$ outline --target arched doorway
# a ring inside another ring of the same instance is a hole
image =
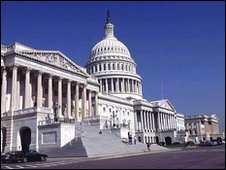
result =
[[[7,131],[6,127],[2,127],[2,152],[6,151],[5,150],[6,145]]]
[[[160,137],[156,136],[156,143],[159,144],[159,138]]]
[[[166,145],[170,145],[172,143],[172,139],[170,137],[166,137],[165,139]]]
[[[29,149],[29,146],[31,142],[31,130],[30,128],[25,126],[25,127],[20,128],[20,134],[22,149],[22,151],[26,153]]]

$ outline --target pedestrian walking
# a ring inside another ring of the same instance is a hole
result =
[[[150,151],[150,143],[147,143],[147,150]]]
[[[137,138],[138,137],[134,136],[134,145],[136,145]]]

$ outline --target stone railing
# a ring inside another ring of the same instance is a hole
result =
[[[60,118],[54,119],[48,118],[44,120],[40,120],[38,123],[39,126],[46,125],[54,124],[67,123],[75,123],[75,119],[64,118]]]
[[[52,109],[51,108],[41,107],[42,108],[32,107],[34,108],[29,108],[20,110],[14,111],[13,115],[19,115],[31,113],[37,112],[48,113],[52,113]]]

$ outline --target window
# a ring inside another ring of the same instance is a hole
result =
[[[111,67],[109,62],[108,66],[108,70],[111,70]]]
[[[113,63],[113,70],[115,70],[115,63]]]
[[[104,113],[106,109],[105,108],[104,106],[103,109]]]

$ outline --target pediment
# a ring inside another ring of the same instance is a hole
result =
[[[161,105],[160,103],[160,107],[164,108],[169,110],[176,111],[172,104],[167,100],[165,100]]]
[[[46,63],[62,68],[73,72],[82,74],[86,76],[88,76],[88,74],[79,66],[72,61],[62,53],[58,51],[15,51],[18,53],[23,55]]]
[[[161,107],[169,110],[176,111],[172,104],[167,100],[160,105]]]

